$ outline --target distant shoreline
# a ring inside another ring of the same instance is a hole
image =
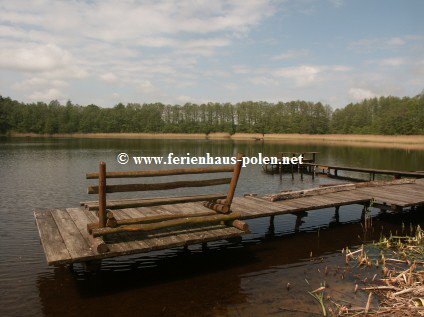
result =
[[[232,134],[223,133],[208,133],[210,134],[195,133],[191,134],[187,133],[83,133],[61,134],[47,134],[25,133],[11,133],[7,136],[14,137],[31,137],[73,138],[104,139],[199,139],[222,140],[240,140],[263,141],[295,141],[301,143],[305,142],[309,143],[312,141],[318,143],[338,143],[342,142],[357,143],[377,143],[389,145],[390,144],[397,144],[422,145],[424,148],[424,135],[372,135],[342,134],[273,134],[247,133],[238,133]]]

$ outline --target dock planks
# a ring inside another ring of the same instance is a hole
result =
[[[41,242],[49,265],[59,265],[96,260],[111,257],[152,251],[238,237],[243,233],[241,230],[221,224],[170,228],[148,232],[122,233],[105,236],[110,252],[99,254],[93,246],[93,237],[86,231],[87,223],[99,221],[94,212],[86,208],[67,208],[57,209],[36,210],[34,214],[39,232]],[[424,179],[420,179],[411,184],[384,185],[373,187],[362,187],[347,191],[327,193],[311,196],[271,202],[260,197],[238,197],[233,199],[232,210],[242,214],[241,219],[249,219],[290,213],[293,214],[325,208],[356,204],[367,204],[373,198],[377,204],[390,206],[395,209],[410,206],[424,204]],[[191,202],[168,205],[119,209],[113,210],[117,219],[145,217],[155,215],[208,213],[212,211],[204,207],[201,202]]]

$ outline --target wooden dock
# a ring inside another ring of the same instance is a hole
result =
[[[392,176],[396,179],[400,179],[402,177],[424,178],[424,172],[416,172],[402,171],[386,170],[365,168],[351,167],[328,165],[305,162],[304,166],[309,168],[309,172],[314,173],[318,173],[325,174],[331,177],[338,177],[338,171],[346,171],[364,173],[369,174],[369,180],[375,180],[375,175],[385,175]],[[333,171],[333,174],[330,172]]]
[[[41,242],[49,265],[58,265],[92,261],[112,257],[202,243],[213,241],[238,237],[243,234],[242,230],[220,224],[208,224],[169,228],[141,233],[120,233],[104,236],[109,248],[109,252],[99,254],[93,244],[93,238],[87,231],[87,224],[98,221],[95,211],[82,208],[76,208],[37,210],[34,213],[39,232]],[[264,217],[272,217],[286,213],[297,215],[299,219],[307,215],[306,211],[311,211],[329,207],[337,207],[346,205],[357,204],[367,205],[372,199],[375,207],[385,210],[400,210],[406,207],[415,206],[424,204],[424,179],[417,179],[402,183],[400,181],[377,183],[369,187],[363,186],[347,190],[332,192],[324,192],[309,196],[270,202],[263,197],[237,197],[233,199],[232,211],[241,213],[241,219],[250,219]],[[148,217],[158,215],[188,214],[211,212],[200,202],[192,202],[178,204],[147,207],[118,209],[114,211],[117,219]]]
[[[308,152],[302,151],[304,152],[278,152],[278,158],[276,163],[263,164],[262,167],[264,172],[272,174],[278,172],[283,173],[284,171],[292,173],[299,170],[303,167],[306,167],[306,163],[314,165],[316,161],[316,157],[319,152]],[[299,157],[300,155],[303,157],[302,164],[283,164],[282,157]]]

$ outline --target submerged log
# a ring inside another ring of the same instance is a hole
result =
[[[236,212],[228,215],[213,215],[209,216],[197,217],[192,218],[188,217],[156,223],[146,224],[141,224],[125,225],[114,228],[97,228],[92,230],[93,237],[98,237],[103,235],[122,232],[141,231],[147,231],[156,230],[160,229],[173,227],[182,225],[195,224],[218,223],[224,221],[224,222],[234,220],[241,217],[241,213]]]

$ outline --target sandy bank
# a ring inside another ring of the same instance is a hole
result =
[[[323,135],[315,134],[273,134],[247,133],[237,133],[232,135],[224,132],[212,133],[207,134],[199,133],[192,134],[178,133],[94,133],[54,134],[53,135],[29,133],[11,133],[10,136],[15,137],[50,137],[61,138],[122,139],[205,139],[244,140],[255,142],[260,141],[280,143],[315,144],[354,145],[363,146],[407,147],[419,149],[424,149],[424,135],[354,135],[332,134]]]

